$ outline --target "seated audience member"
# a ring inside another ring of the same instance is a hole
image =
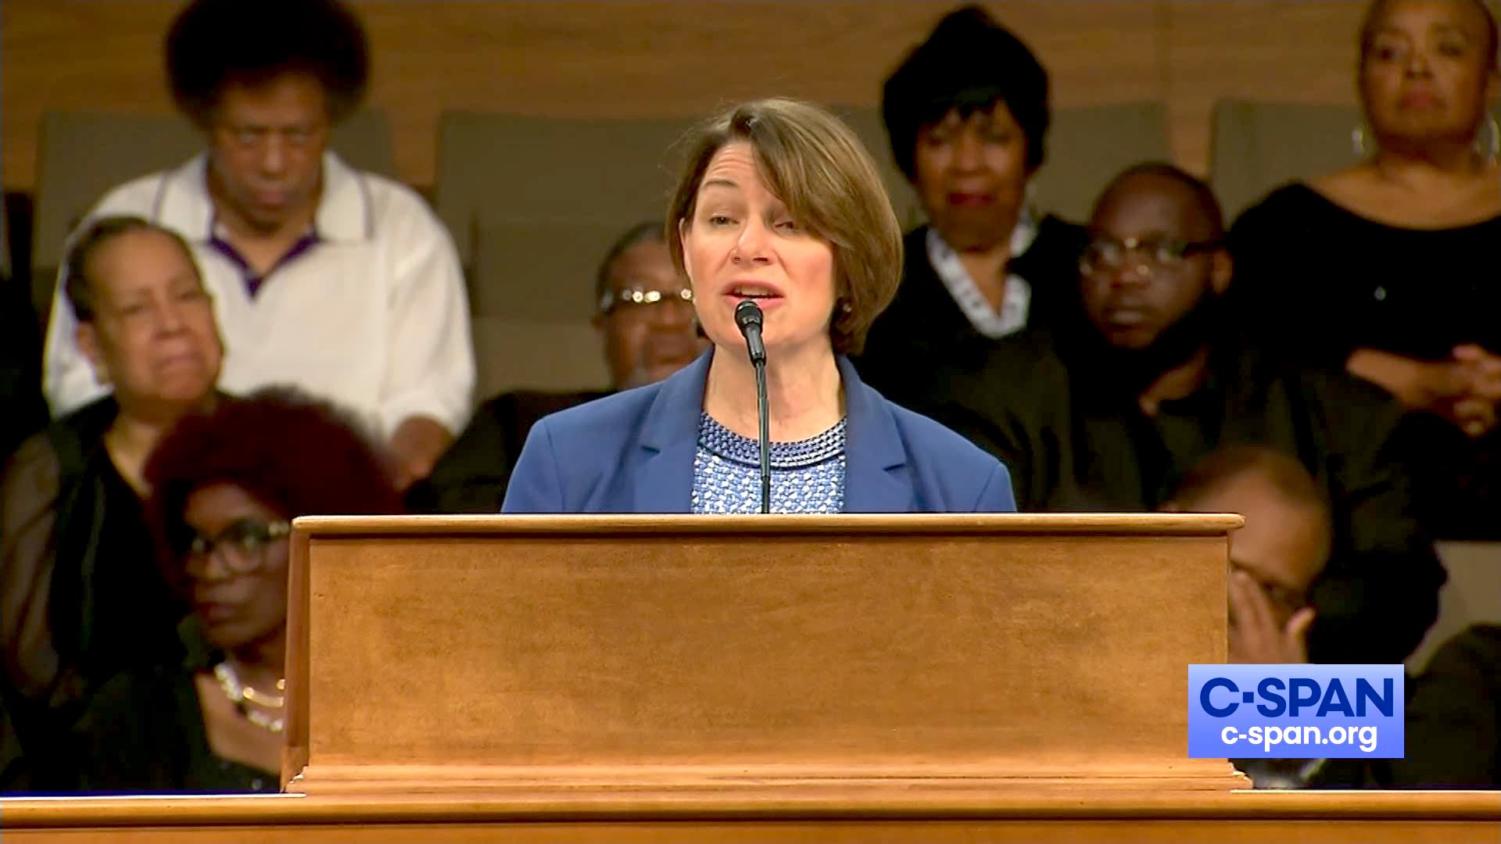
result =
[[[1288,664],[1307,662],[1307,634],[1317,609],[1309,604],[1309,589],[1326,563],[1331,546],[1333,527],[1327,502],[1312,475],[1293,457],[1266,446],[1231,445],[1208,455],[1186,474],[1165,510],[1240,514],[1246,525],[1230,534],[1228,662]],[[1366,767],[1354,760],[1253,758],[1232,760],[1260,788],[1355,787],[1367,781]]]
[[[1501,128],[1488,113],[1501,91],[1496,20],[1481,0],[1377,0],[1370,4],[1361,30],[1358,84],[1366,125],[1356,130],[1369,157],[1350,169],[1279,188],[1236,220],[1229,241],[1237,263],[1236,294],[1248,325],[1297,358],[1341,368],[1382,387],[1421,417],[1425,455],[1415,486],[1422,517],[1440,536],[1501,538],[1501,431],[1496,427],[1501,386],[1501,278],[1496,244],[1501,243]]]
[[[1387,762],[1390,787],[1486,789],[1501,788],[1501,624],[1474,625],[1446,642],[1430,659],[1427,669],[1411,684],[1406,709],[1404,758]]]
[[[656,384],[600,399],[547,417],[532,427],[505,496],[505,512],[749,513],[762,511],[756,376],[735,314],[747,302],[756,304],[763,326],[771,469],[769,510],[780,513],[1014,510],[1006,468],[951,431],[887,401],[862,382],[844,355],[860,350],[866,329],[895,291],[901,257],[901,232],[874,164],[848,126],[814,105],[774,98],[736,106],[700,128],[686,145],[689,153],[667,216],[672,264],[691,281],[695,314],[712,344],[694,363]]]
[[[0,406],[6,410],[0,417],[0,461],[6,460],[24,439],[46,426],[47,414],[40,387],[38,353],[40,345],[35,316],[26,286],[0,273]]]
[[[457,255],[445,229],[414,192],[380,176],[353,169],[327,148],[331,126],[355,109],[365,89],[368,68],[366,38],[354,14],[336,0],[192,0],[178,15],[166,39],[167,69],[175,102],[204,133],[207,149],[176,169],[139,178],[108,193],[90,215],[138,214],[178,232],[194,247],[228,349],[221,386],[234,393],[269,384],[293,384],[353,409],[382,434],[409,479],[425,475],[466,420],[475,377],[466,299]],[[75,315],[61,296],[54,302],[45,355],[45,389],[55,414],[72,409],[101,394],[73,337]]]
[[[601,333],[613,391],[658,382],[694,360],[706,345],[697,334],[688,283],[674,267],[659,222],[645,222],[630,229],[612,246],[600,266],[596,280],[594,325]],[[407,493],[408,507],[415,512],[468,513],[498,513],[511,472],[532,424],[545,415],[606,395],[600,392],[568,393],[517,391],[500,395],[479,406],[466,430],[440,460],[428,478],[413,485]]]
[[[1333,532],[1329,508],[1315,480],[1295,458],[1266,446],[1230,445],[1205,457],[1185,475],[1171,501],[1162,509],[1174,511],[1240,514],[1246,525],[1230,534],[1229,632],[1228,657],[1231,663],[1300,663],[1308,661],[1306,638],[1316,610],[1309,603],[1309,590],[1328,559]]]
[[[935,403],[935,413],[998,456],[1011,468],[1022,507],[1042,511],[1130,511],[1155,509],[1171,495],[1186,471],[1222,445],[1262,444],[1295,456],[1317,480],[1334,513],[1334,552],[1314,591],[1320,611],[1309,641],[1313,659],[1320,662],[1399,662],[1413,649],[1437,614],[1437,590],[1445,578],[1436,556],[1412,517],[1399,408],[1378,390],[1340,372],[1292,368],[1225,331],[1220,297],[1229,284],[1232,265],[1221,245],[1221,211],[1204,183],[1169,164],[1131,167],[1112,182],[1097,202],[1090,228],[1093,241],[1081,261],[1080,291],[1089,329],[1059,337],[1040,332],[1004,341],[975,370],[932,373],[949,396]]]
[[[189,249],[176,234],[139,218],[109,217],[95,219],[78,237],[66,259],[64,292],[78,317],[77,346],[109,394],[59,420],[23,444],[0,476],[0,638],[5,678],[20,705],[11,714],[38,763],[53,761],[46,749],[94,687],[131,662],[177,651],[174,628],[186,610],[159,575],[144,514],[144,499],[150,491],[142,470],[150,451],[182,414],[211,405],[222,353],[211,306]]]
[[[1085,240],[1082,228],[1049,215],[1039,220],[1027,206],[1029,181],[1045,159],[1045,138],[1050,119],[1047,74],[1026,45],[977,6],[967,6],[948,14],[886,81],[881,105],[894,159],[913,185],[929,222],[906,235],[902,281],[892,304],[872,325],[863,356],[856,361],[863,377],[893,400],[904,403],[925,389],[932,365],[1021,330],[1074,312],[1072,286],[1078,254]]]
[[[386,466],[350,424],[327,405],[272,388],[247,399],[226,399],[211,412],[186,416],[158,446],[145,470],[153,491],[149,512],[167,576],[191,603],[192,613],[179,628],[186,658],[121,672],[102,687],[76,728],[81,790],[113,792],[150,791],[205,792],[276,791],[283,743],[285,638],[290,520],[308,514],[389,514],[399,512],[399,499]]]

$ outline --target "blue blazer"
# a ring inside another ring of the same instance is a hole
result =
[[[711,348],[690,365],[661,382],[602,398],[543,418],[530,431],[511,478],[502,507],[504,513],[690,513],[693,469]],[[1009,473],[999,461],[939,423],[891,403],[861,381],[847,358],[839,357],[838,365],[844,389],[847,415],[845,513],[954,512],[1015,512],[1015,503]]]

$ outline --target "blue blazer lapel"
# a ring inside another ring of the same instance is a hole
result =
[[[693,463],[697,445],[699,423],[707,374],[712,354],[712,347],[694,362],[665,380],[643,419],[639,444],[639,463],[635,472],[633,513],[690,513],[693,478]]]
[[[907,512],[913,508],[914,494],[909,473],[902,471],[906,464],[906,451],[894,418],[885,400],[873,389],[863,384],[851,363],[841,355],[838,362],[845,395],[847,419],[845,509],[849,513],[884,513]]]

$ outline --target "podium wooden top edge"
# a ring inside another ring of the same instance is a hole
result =
[[[834,798],[760,800],[709,795],[685,795],[666,800],[627,794],[597,801],[530,795],[510,798],[413,796],[405,797],[270,795],[24,798],[0,798],[6,830],[90,828],[133,825],[178,826],[283,823],[306,824],[347,823],[355,817],[367,823],[452,823],[498,821],[591,821],[626,817],[637,820],[660,819],[808,818],[875,817],[921,819],[971,818],[1076,820],[1118,818],[1133,819],[1271,820],[1275,819],[1501,821],[1501,791],[1248,791],[1231,792],[1034,795],[972,794],[956,800],[954,794],[927,800],[890,792],[873,793],[870,800],[851,799],[849,794]]]
[[[753,515],[727,516],[632,514],[606,515],[461,515],[397,516],[303,516],[293,520],[294,531],[302,536],[441,535],[457,536],[620,535],[662,534],[671,536],[740,534],[797,536],[827,534],[864,535],[1110,535],[1205,536],[1223,535],[1244,525],[1243,517],[1233,514],[1154,513],[1092,514],[849,514],[829,516],[795,515]]]

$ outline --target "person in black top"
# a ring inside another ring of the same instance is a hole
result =
[[[1045,159],[1045,136],[1050,122],[1047,73],[1024,43],[977,7],[967,6],[948,14],[885,82],[881,107],[895,161],[912,183],[930,222],[905,236],[903,276],[896,298],[873,325],[857,365],[864,379],[892,400],[902,404],[922,388],[933,365],[980,347],[975,340],[996,340],[1029,325],[1044,324],[1070,309],[1073,268],[1085,238],[1081,228],[1051,216],[1037,220],[1026,206],[1028,182]]]
[[[642,222],[624,232],[606,254],[596,275],[594,324],[600,333],[614,391],[657,382],[695,360],[707,342],[698,334],[688,280],[674,269],[660,222]],[[407,492],[407,508],[417,513],[498,513],[516,460],[533,424],[544,416],[608,394],[602,391],[550,392],[524,390],[502,393],[481,405],[460,437],[436,464],[429,477],[414,484]]]
[[[8,458],[17,446],[28,437],[45,427],[48,418],[41,388],[40,336],[27,287],[0,272],[0,406],[6,410],[0,417],[0,461]]]
[[[1298,359],[1344,369],[1382,387],[1423,418],[1419,423],[1428,452],[1415,496],[1434,532],[1457,538],[1501,538],[1501,433],[1497,426],[1501,386],[1501,284],[1497,244],[1501,242],[1501,129],[1488,111],[1501,89],[1496,20],[1478,0],[1379,0],[1370,4],[1360,36],[1359,88],[1366,124],[1358,133],[1370,157],[1350,169],[1279,188],[1236,220],[1228,240],[1236,261],[1235,308],[1247,328]]]
[[[1333,529],[1329,507],[1317,482],[1293,456],[1262,445],[1229,445],[1214,452],[1190,470],[1164,510],[1240,514],[1246,525],[1230,535],[1229,619],[1227,657],[1230,663],[1294,664],[1307,662],[1307,633],[1315,612],[1308,604],[1308,591],[1329,557]],[[1260,788],[1353,788],[1374,780],[1366,760],[1234,758],[1230,761]]]
[[[289,390],[271,388],[244,399],[224,399],[210,412],[188,415],[161,441],[144,470],[153,491],[147,511],[168,581],[188,598],[193,613],[179,629],[187,658],[132,668],[113,677],[98,691],[76,728],[79,789],[96,792],[219,792],[276,790],[283,743],[285,639],[290,521],[305,514],[393,514],[401,511],[391,468],[340,411]]]
[[[1405,712],[1405,756],[1386,763],[1387,787],[1486,789],[1501,789],[1501,624],[1476,624],[1451,638],[1436,651],[1422,675],[1411,685]]]
[[[1333,552],[1311,593],[1316,615],[1308,646],[1314,662],[1399,662],[1413,649],[1435,617],[1443,569],[1412,515],[1400,408],[1379,390],[1341,372],[1295,367],[1236,338],[1225,329],[1220,295],[1228,286],[1233,265],[1222,247],[1219,205],[1203,182],[1170,165],[1141,165],[1118,176],[1097,203],[1079,285],[1089,330],[1062,336],[1036,331],[1000,343],[975,368],[933,372],[929,412],[999,456],[1011,470],[1019,503],[1025,511],[1133,511],[1157,509],[1205,455],[1231,444],[1261,444],[1295,456],[1314,477],[1331,508],[1334,526]]]
[[[34,770],[34,786],[44,790],[52,777],[46,766],[66,761],[54,750],[61,734],[99,683],[131,662],[179,651],[173,630],[186,611],[158,574],[144,517],[142,468],[153,445],[185,412],[214,403],[222,350],[212,308],[190,250],[177,235],[137,217],[106,217],[93,221],[71,246],[63,289],[81,320],[77,338],[100,380],[112,386],[112,394],[72,413],[25,441],[0,473],[0,652],[12,719]]]
[[[1262,445],[1229,445],[1216,450],[1190,469],[1163,510],[1178,512],[1235,513],[1245,517],[1245,526],[1231,534],[1227,658],[1230,663],[1290,664],[1307,662],[1307,633],[1315,614],[1308,604],[1308,591],[1328,559],[1333,531],[1329,508],[1316,481],[1293,456]]]

